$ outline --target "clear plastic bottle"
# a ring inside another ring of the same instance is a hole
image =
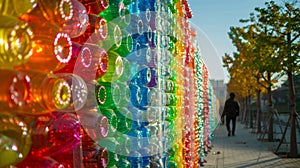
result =
[[[131,78],[131,65],[130,61],[126,58],[121,59],[123,60],[123,65],[124,67],[123,72],[122,74],[116,82],[125,82],[125,83],[129,81]],[[129,85],[125,86],[128,87],[128,86]]]
[[[97,44],[101,41],[105,40],[108,35],[108,28],[107,21],[103,18],[99,17],[96,15],[92,14],[88,14],[89,22],[85,32],[83,34],[78,37],[74,38],[71,40],[79,43],[82,44],[86,43]]]
[[[4,167],[15,164],[20,162],[25,158],[29,152],[31,148],[31,140],[30,131],[27,124],[22,120],[16,116],[10,113],[6,113],[3,111],[1,111],[0,116],[0,167]]]
[[[87,43],[80,47],[80,52],[72,59],[70,64],[69,64],[64,68],[72,69],[73,67],[73,73],[81,77],[84,81],[89,82],[95,80],[96,80],[106,74],[108,70],[108,62],[109,60],[107,52],[102,48],[101,48],[96,45]]]
[[[62,32],[66,33],[72,38],[77,37],[83,34],[86,30],[89,22],[89,18],[85,6],[77,0],[71,0],[72,5],[74,10],[73,17],[63,25],[63,27]]]
[[[98,42],[98,45],[102,48],[103,48],[108,51],[111,47],[112,48],[116,49],[120,47],[122,43],[122,37],[123,39],[122,31],[119,25],[117,24],[108,23],[107,28],[108,26],[108,34],[107,38],[103,41]]]

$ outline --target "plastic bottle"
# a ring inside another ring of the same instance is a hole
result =
[[[165,80],[165,92],[168,93],[175,93],[176,91],[176,82],[175,82],[171,80]]]
[[[83,139],[82,144],[82,158],[84,167],[89,168],[103,167],[107,167],[108,161],[108,151],[104,148],[100,147],[96,142],[92,141],[84,141]]]
[[[118,119],[118,123],[117,130],[118,132],[124,134],[130,131],[132,127],[132,114],[128,109],[123,107],[124,108],[119,108],[115,109],[115,113],[116,113]]]
[[[107,71],[102,77],[98,78],[97,82],[112,82],[118,80],[123,73],[124,65],[123,66],[123,61],[122,57],[117,54],[110,53],[108,56],[109,58],[108,63],[108,67]]]
[[[109,128],[107,137],[113,137],[117,133],[118,123],[118,118],[114,111],[112,109],[100,108],[99,110],[101,114],[107,117],[108,119],[108,124],[109,122],[108,128]]]
[[[71,92],[70,87],[67,82],[63,79],[51,74],[34,71],[26,71],[22,72],[6,70],[1,70],[0,75],[2,79],[6,78],[9,80],[0,82],[1,88],[7,88],[0,91],[0,102],[2,109],[13,113],[36,114],[48,113],[56,110],[62,109],[68,106],[70,102]],[[18,108],[18,110],[15,109]]]
[[[48,156],[44,156],[46,157],[39,157],[31,158],[27,159],[27,158],[22,162],[16,165],[16,167],[22,167],[31,168],[35,167],[52,168],[62,168],[65,166],[52,158]]]
[[[103,48],[108,51],[110,48],[114,48],[116,49],[120,47],[122,43],[122,38],[123,38],[121,29],[119,25],[117,24],[109,23],[107,24],[108,30],[108,35],[106,39],[104,41],[98,42],[98,45],[102,48]]]
[[[37,0],[22,0],[24,1],[13,0],[13,2],[9,0],[1,0],[0,14],[3,15],[18,17],[23,14],[29,12],[37,6]]]
[[[149,67],[145,66],[140,66],[137,71],[136,74],[133,74],[133,79],[132,77],[131,82],[138,85],[143,86],[147,85],[151,80],[151,69]]]
[[[121,158],[118,163],[117,165],[118,167],[127,168],[131,168],[131,167],[130,163],[127,159]]]
[[[144,126],[140,128],[142,137],[140,141],[141,145],[141,147],[148,147],[150,142],[149,140],[151,135],[150,134],[150,130],[146,127]],[[148,154],[149,156],[149,153]]]
[[[151,72],[151,78],[148,84],[147,83],[147,87],[156,87],[158,82],[158,80],[157,77],[158,79],[158,74],[156,73],[158,73],[156,69],[157,68],[150,68]]]
[[[135,145],[131,145],[130,148],[130,152],[134,152],[139,150],[142,147],[140,141],[141,143],[142,134],[140,130],[136,129],[134,130],[130,130],[127,134],[130,140],[130,144],[134,144]]]
[[[128,137],[129,136],[120,132],[119,131],[115,137],[119,144],[119,146],[116,150],[115,153],[118,154],[119,158],[125,159],[128,155],[130,152],[130,146],[134,144],[131,144],[130,142],[130,138]]]
[[[86,8],[89,14],[95,14],[97,15],[103,11],[108,8],[109,4],[110,1],[113,1],[111,0],[79,0]]]
[[[97,141],[106,137],[110,134],[110,124],[112,124],[108,121],[113,118],[111,117],[109,118],[104,115],[99,114],[99,110],[97,108],[91,109],[90,110],[85,112],[86,113],[81,112],[77,113],[80,119],[80,123],[86,134],[91,140],[96,141]]]
[[[137,42],[133,48],[134,48],[133,52],[126,56],[126,59],[130,61],[131,62],[135,62],[139,65],[148,65],[151,61],[152,57],[152,53],[151,48],[150,49],[147,45],[143,45],[138,42]]]
[[[86,29],[84,33],[78,37],[74,38],[71,40],[79,43],[82,44],[86,43],[97,44],[101,41],[105,40],[108,35],[108,28],[107,21],[103,18],[97,16],[99,15],[92,14],[88,14],[89,21]]]
[[[147,110],[151,102],[151,97],[150,88],[144,86],[140,86],[141,92],[141,102],[139,106],[139,109],[143,110]]]
[[[123,66],[124,66],[122,75],[120,76],[116,82],[122,82],[120,83],[125,82],[125,83],[128,82],[131,78],[131,65],[130,61],[126,58],[122,58],[123,62]],[[125,86],[128,87],[128,85]]]
[[[70,167],[82,167],[83,163],[82,160],[82,150],[80,145],[78,143],[73,149],[67,150],[64,151],[58,154],[53,155],[55,156],[50,156],[62,165],[61,167],[67,168]]]
[[[0,44],[0,65],[2,68],[6,68],[13,69],[14,66],[24,64],[32,55],[32,49],[33,37],[34,35],[31,30],[27,23],[20,21],[16,18],[9,16],[0,16],[1,19],[0,38],[2,42]]]
[[[135,107],[139,107],[139,105],[141,102],[141,91],[138,85],[134,84],[130,84],[129,86],[130,90],[130,103]]]
[[[73,16],[70,20],[66,22],[63,26],[62,32],[66,33],[72,38],[77,37],[84,33],[86,30],[89,22],[89,18],[85,6],[77,0],[71,0],[72,6],[74,11]]]
[[[82,46],[79,45],[80,51],[76,56],[75,54],[73,58],[72,56],[71,62],[65,67],[57,72],[71,71],[73,73],[81,77],[84,81],[89,82],[96,80],[101,77],[107,72],[108,68],[108,62],[109,60],[107,52],[102,48],[101,48],[96,45],[87,43]]]
[[[110,1],[110,3],[109,7],[105,10],[103,12],[99,13],[99,16],[106,19],[108,21],[106,22],[111,22],[115,24],[117,24],[122,28],[123,28],[127,27],[130,23],[131,17],[130,12],[127,6],[122,2],[118,0],[116,1]]]
[[[37,25],[33,25],[29,23],[30,28],[31,27],[33,35],[32,44],[32,55],[25,64],[14,68],[19,69],[29,69],[33,70],[33,69],[46,72],[58,70],[62,68],[67,65],[71,58],[72,54],[72,43],[71,39],[68,34],[61,32],[58,27],[50,23],[46,24]],[[44,31],[47,30],[47,32]]]
[[[30,77],[21,72],[11,70],[1,69],[0,70],[0,76],[2,79],[6,79],[5,81],[3,80],[0,82],[0,87],[2,88],[0,91],[0,105],[2,110],[10,108],[16,108],[24,106],[28,106],[31,100],[32,88],[31,84]]]
[[[113,83],[107,82],[99,82],[99,85],[96,86],[96,95],[97,103],[100,109],[101,108],[112,108],[112,109],[116,107],[118,102],[120,102],[119,99],[121,98],[120,95],[120,87],[117,85]]]
[[[122,40],[120,46],[118,46],[115,44],[110,48],[108,52],[115,52],[119,54],[120,56],[125,57],[131,53],[133,49],[133,42],[132,35],[130,33],[123,31],[122,34]]]
[[[145,26],[143,21],[139,15],[134,13],[132,14],[131,15],[131,19],[130,26],[126,27],[126,30],[133,35],[134,39],[139,36],[143,34],[144,30],[144,26]]]
[[[31,146],[31,140],[30,131],[26,123],[16,116],[10,113],[5,113],[3,110],[0,114],[0,167],[4,167],[18,163],[22,161],[26,157],[30,150]]]
[[[140,43],[138,44],[149,46],[149,44],[152,40],[153,34],[154,33],[149,26],[146,26],[144,25],[142,30],[137,30],[142,32],[141,33],[141,35],[138,31],[138,33],[133,33],[132,36],[134,41],[136,41],[136,43]],[[151,45],[153,48],[152,42]]]
[[[167,106],[166,109],[166,113],[165,118],[166,116],[165,120],[167,121],[171,121],[175,120],[175,119],[177,116],[177,111],[176,106]]]
[[[56,155],[72,149],[79,144],[81,135],[80,130],[80,123],[76,115],[71,113],[62,113],[55,112],[46,115],[42,115],[34,117],[28,117],[27,122],[32,122],[33,124],[31,128],[32,148],[30,154],[32,156],[47,156]]]
[[[107,167],[112,167],[117,165],[118,161],[118,154],[117,156],[116,152],[118,149],[120,144],[119,143],[114,137],[109,137],[102,139],[98,141],[98,145],[99,145],[103,148],[105,148],[108,152],[108,160]]]
[[[55,75],[60,78],[64,79],[68,84],[70,86],[71,94],[70,101],[69,105],[65,108],[56,111],[67,112],[72,112],[77,111],[83,107],[87,100],[88,92],[86,84],[84,80],[79,76],[72,73],[56,73]]]
[[[140,124],[143,122],[142,115],[142,111],[134,106],[130,105],[127,107],[128,109],[131,113],[132,119],[131,117],[132,121],[131,130],[141,129],[139,128],[143,125]]]
[[[142,156],[138,151],[134,151],[132,152],[131,152],[127,158],[129,160],[131,167],[139,168],[143,167],[141,166],[142,162]]]
[[[143,148],[139,150],[139,152],[141,155],[141,161],[142,159],[141,163],[141,167],[150,167],[150,149],[148,147],[144,146],[143,147]]]
[[[73,15],[74,15],[74,11],[72,1],[74,0],[42,0],[37,2],[37,7],[28,13],[23,14],[25,15],[20,16],[21,19],[26,21],[29,22],[34,22],[34,24],[38,25],[40,21],[41,22],[46,22],[57,25],[58,26],[62,28],[65,23],[72,19]]]

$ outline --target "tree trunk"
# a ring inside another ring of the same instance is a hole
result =
[[[274,140],[273,133],[273,115],[272,106],[271,93],[271,89],[269,86],[268,91],[268,118],[269,116],[268,120],[269,118],[268,125],[268,141],[270,142]]]
[[[247,98],[246,96],[243,100],[243,108],[242,119],[243,123],[247,125]]]
[[[244,113],[245,111],[244,115],[245,123],[248,128],[249,120],[249,109],[248,100],[248,96],[246,96],[245,101],[245,106]]]
[[[257,115],[257,133],[261,133],[261,95],[260,97],[261,90],[259,89],[257,89],[257,101],[256,105]]]
[[[272,100],[271,87],[270,85],[267,89],[268,95],[268,113],[269,119],[268,123],[269,121],[268,128],[268,141],[270,142],[274,140],[273,133],[273,115],[272,104]],[[268,81],[271,81],[271,76],[269,72],[268,75]]]
[[[253,116],[251,108],[251,97],[249,94],[248,101],[248,110],[249,116],[250,128],[253,128]]]
[[[295,100],[295,91],[294,87],[293,80],[292,72],[290,71],[287,72],[289,85],[290,97],[290,111],[291,109],[290,118],[291,129],[290,138],[290,148],[289,157],[297,157],[297,148],[296,131],[296,122],[295,124],[296,117]]]

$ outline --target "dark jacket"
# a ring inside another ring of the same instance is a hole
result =
[[[222,115],[223,118],[225,116],[230,117],[234,117],[239,116],[239,104],[234,99],[230,98],[226,100],[224,108]]]

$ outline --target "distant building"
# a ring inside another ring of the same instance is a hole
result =
[[[222,110],[223,112],[223,107],[226,100],[227,91],[227,87],[225,83],[224,84],[224,80],[217,80],[211,79],[210,81],[213,87],[216,98],[219,100],[220,106],[219,111],[221,115]]]

